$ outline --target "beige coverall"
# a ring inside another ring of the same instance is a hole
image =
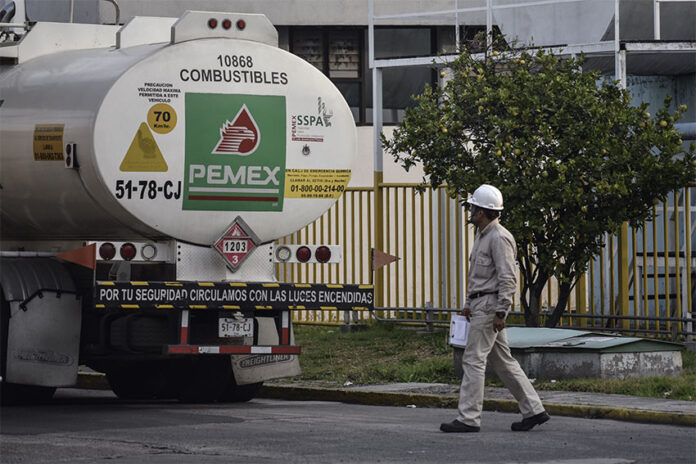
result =
[[[518,402],[520,410],[524,418],[530,417],[543,412],[544,408],[538,395],[527,377],[511,354],[506,337],[506,331],[495,332],[493,325],[496,312],[509,310],[517,284],[516,271],[516,245],[513,236],[495,219],[482,230],[477,233],[471,253],[468,279],[467,298],[463,308],[470,310],[471,325],[466,348],[462,359],[463,375],[460,391],[458,420],[470,426],[480,427],[480,422],[484,393],[484,379],[487,360],[489,360],[493,369]],[[475,298],[471,296],[481,293],[489,293]]]

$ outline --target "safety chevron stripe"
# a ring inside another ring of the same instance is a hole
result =
[[[275,308],[272,306],[257,306],[252,309],[263,311],[305,310],[320,311],[352,310],[357,311],[371,309],[366,306],[355,306],[347,308],[340,308],[333,306],[322,306],[318,308],[311,308],[301,305],[290,305],[286,308]],[[190,305],[176,306],[169,304],[156,304],[153,308],[165,310],[169,309],[192,310],[222,309],[223,310],[242,310],[243,308],[238,305]],[[146,306],[135,304],[121,304],[110,308],[117,309],[146,309]],[[95,309],[105,309],[107,305],[101,304],[94,304]],[[151,308],[154,306],[148,306]]]
[[[97,285],[102,286],[116,286],[117,284],[121,286],[148,286],[155,285],[176,286],[180,287],[192,283],[192,282],[175,282],[169,281],[159,282],[137,281],[120,282],[110,281],[97,281]],[[373,289],[374,285],[362,284],[355,285],[341,284],[317,284],[295,283],[290,283],[286,284],[282,284],[290,287],[301,288],[312,288],[318,286],[334,289],[340,289],[350,287],[356,287],[360,289]],[[277,288],[282,287],[280,283],[259,282],[261,286],[267,288]],[[193,282],[196,285],[200,287],[214,287],[219,284],[215,282]],[[229,282],[225,284],[234,287],[247,287],[251,284],[244,282]]]
[[[281,345],[288,345],[290,342],[290,332],[289,325],[290,327],[289,316],[289,312],[283,312],[281,316]]]
[[[221,346],[208,346],[186,345],[169,345],[166,350],[167,354],[288,354],[299,355],[301,351],[301,346],[229,346],[225,345]]]
[[[181,311],[181,324],[180,343],[184,345],[188,343],[189,321],[189,311]]]

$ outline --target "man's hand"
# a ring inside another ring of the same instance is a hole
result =
[[[498,332],[502,331],[505,327],[505,318],[500,318],[496,316],[493,321],[494,331]]]
[[[462,311],[462,315],[466,317],[467,321],[471,322],[470,321],[470,310],[468,308],[464,308]]]

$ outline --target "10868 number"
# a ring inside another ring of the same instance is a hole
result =
[[[251,56],[237,55],[218,55],[217,59],[220,66],[231,67],[249,68],[253,67],[253,61]]]

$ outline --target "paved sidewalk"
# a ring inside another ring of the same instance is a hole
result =
[[[338,385],[327,382],[312,382],[290,383],[282,381],[270,381],[265,383],[258,396],[291,400],[310,400],[339,401],[348,403],[416,407],[434,407],[454,409],[457,405],[458,395],[458,386],[446,384],[416,383],[397,383],[381,385]],[[603,418],[628,421],[696,426],[696,402],[583,392],[547,391],[539,391],[540,396],[548,412],[552,415],[560,415],[593,418]],[[518,413],[517,403],[505,388],[485,387],[484,410]],[[110,389],[103,374],[80,372],[77,388]]]
[[[353,403],[374,404],[402,406],[456,408],[458,397],[458,386],[446,384],[412,383],[398,383],[382,385],[359,385],[333,386],[316,382],[291,383],[277,382],[266,382],[259,396],[300,400],[318,400],[341,401]],[[696,426],[696,402],[583,392],[547,391],[538,391],[547,411],[551,414],[593,418],[605,418],[641,422]],[[484,409],[507,412],[518,412],[517,403],[505,388],[485,387]]]

